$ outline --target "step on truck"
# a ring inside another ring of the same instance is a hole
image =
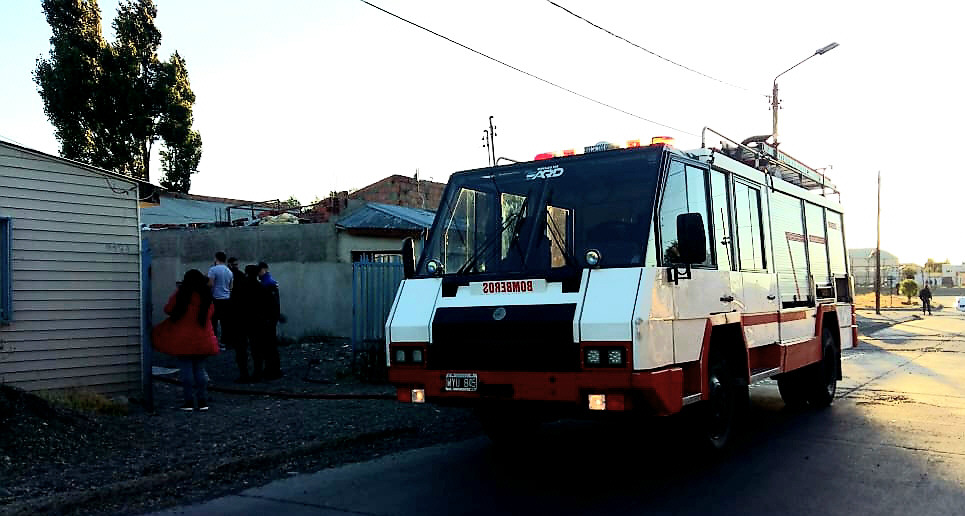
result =
[[[825,175],[766,143],[762,136],[737,143],[705,127],[699,150],[677,150],[670,138],[654,138],[648,146],[632,140],[623,147],[604,142],[576,151],[540,154],[533,161],[453,173],[417,263],[411,239],[403,245],[405,276],[386,321],[386,357],[390,379],[401,402],[449,404],[475,408],[487,433],[496,441],[521,435],[541,419],[623,412],[671,416],[691,405],[700,439],[714,449],[726,446],[748,401],[748,385],[774,377],[786,405],[825,407],[832,403],[841,373],[840,350],[858,344],[839,192]],[[721,138],[717,147],[706,144],[708,135]]]

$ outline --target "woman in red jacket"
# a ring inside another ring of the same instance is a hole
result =
[[[204,360],[209,356],[215,355],[220,351],[211,320],[214,310],[212,297],[207,278],[200,270],[192,269],[185,273],[182,283],[171,297],[163,309],[170,317],[154,330],[154,344],[156,349],[177,358],[184,391],[184,403],[180,409],[187,411],[194,410],[197,400],[197,409],[203,411],[208,410],[207,395],[207,375],[204,368]]]

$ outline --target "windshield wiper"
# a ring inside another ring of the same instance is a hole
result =
[[[565,237],[557,225],[550,212],[548,204],[546,210],[547,227],[549,228],[553,236],[552,240],[556,241],[556,245],[562,253],[567,266],[577,269],[579,268],[575,258],[572,254],[566,247],[563,242]]]
[[[501,241],[502,235],[508,227],[513,226],[513,240],[517,240],[519,228],[522,226],[521,222],[524,218],[524,214],[526,210],[526,204],[524,204],[520,210],[510,216],[506,220],[500,227],[499,231],[492,235],[479,249],[476,253],[474,253],[466,263],[456,271],[456,275],[463,275],[474,269],[480,257],[486,255],[495,243]]]

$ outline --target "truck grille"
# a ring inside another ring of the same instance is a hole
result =
[[[574,340],[572,331],[576,304],[556,304],[552,305],[525,305],[494,307],[437,308],[432,328],[432,340],[426,356],[428,369],[447,370],[535,371],[539,372],[560,371],[577,371],[580,367],[579,345]],[[505,315],[498,321],[493,315],[498,310],[505,310]]]

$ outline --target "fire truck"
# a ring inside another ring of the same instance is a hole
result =
[[[485,431],[495,441],[510,440],[547,419],[617,412],[669,415],[685,410],[698,415],[695,425],[701,441],[713,449],[723,448],[735,435],[753,383],[773,377],[787,406],[826,407],[832,403],[841,373],[841,350],[858,344],[839,192],[826,176],[756,136],[737,143],[706,127],[698,150],[677,150],[671,138],[656,137],[647,145],[633,140],[622,146],[604,142],[583,149],[537,155],[535,160],[452,174],[418,262],[410,240],[402,247],[405,275],[385,324],[388,373],[400,402],[448,404],[475,408]]]

